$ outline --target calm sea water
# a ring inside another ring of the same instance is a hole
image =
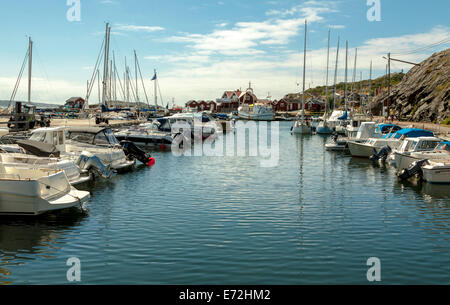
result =
[[[280,123],[280,158],[278,167],[262,168],[258,157],[175,157],[169,152],[153,152],[157,162],[153,168],[138,167],[135,171],[89,187],[92,197],[88,205],[88,216],[72,210],[33,219],[0,219],[0,284],[66,284],[67,258],[77,257],[81,260],[81,284],[368,284],[366,277],[368,257],[378,257],[381,261],[382,284],[450,284],[450,186],[401,184],[395,177],[393,168],[376,165],[341,154],[326,152],[323,147],[327,139],[320,136],[294,136],[289,134],[290,122]]]

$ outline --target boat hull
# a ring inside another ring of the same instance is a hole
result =
[[[312,127],[304,123],[298,122],[296,122],[293,127],[292,129],[292,133],[295,134],[311,134],[312,132]]]
[[[33,180],[19,179],[17,174],[4,174],[0,180],[0,215],[12,215],[33,216],[42,214],[47,212],[76,207],[81,207],[90,197],[89,192],[79,191],[69,185],[67,178],[63,172]]]
[[[273,121],[274,119],[274,114],[272,113],[254,114],[253,113],[239,112],[238,114],[238,118],[244,120],[266,121]]]
[[[443,165],[427,165],[422,168],[423,174],[423,179],[428,182],[430,183],[441,184],[450,184],[450,165],[446,165],[442,164]]]
[[[364,158],[370,158],[370,157],[378,152],[377,149],[371,146],[367,145],[363,143],[359,143],[351,141],[350,140],[347,144],[348,148],[350,152],[353,157]]]

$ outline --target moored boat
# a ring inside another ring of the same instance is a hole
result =
[[[39,215],[51,211],[59,210],[74,207],[78,207],[82,208],[83,204],[90,198],[89,192],[81,191],[77,190],[71,186],[64,172],[59,170],[40,168],[30,168],[11,166],[0,163],[0,215],[16,215],[27,216]]]

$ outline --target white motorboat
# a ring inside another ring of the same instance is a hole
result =
[[[172,134],[176,134],[180,133],[180,126],[182,130],[183,125],[189,126],[191,133],[191,138],[198,140],[203,140],[208,139],[213,140],[223,133],[223,129],[221,124],[217,123],[215,119],[211,117],[208,113],[204,112],[200,112],[198,113],[178,113],[168,117],[162,118],[165,120],[157,120],[161,125],[155,128],[161,131],[169,132]]]
[[[352,114],[349,123],[346,127],[346,132],[345,130],[346,135],[350,138],[355,137],[359,130],[362,123],[372,121],[366,115],[362,114]]]
[[[184,136],[180,133],[175,134],[170,131],[164,131],[164,123],[169,121],[166,119],[156,119],[151,123],[147,123],[134,126],[119,131],[115,133],[115,137],[120,141],[125,140],[130,141],[139,146],[147,148],[158,148],[163,149],[170,148],[173,143],[182,143],[182,139],[177,139],[178,137],[182,137]]]
[[[350,141],[354,141],[360,143],[365,141],[370,138],[377,138],[382,136],[380,132],[380,128],[376,126],[376,122],[362,122],[356,134],[350,132],[348,137],[338,137],[337,134],[333,135],[331,143],[325,144],[326,150],[335,151],[343,151],[348,149],[347,143]]]
[[[90,198],[89,192],[79,191],[72,187],[63,171],[43,168],[30,168],[11,166],[0,163],[0,215],[39,215],[46,212],[64,209],[74,207],[78,207],[82,208],[84,203]]]
[[[14,153],[0,153],[0,163],[7,166],[12,167],[23,167],[39,169],[47,168],[51,168],[57,170],[62,170],[66,175],[71,185],[76,185],[81,184],[87,182],[92,178],[88,171],[83,171],[71,160],[66,160],[58,158],[43,157],[39,157],[31,155],[26,154]]]
[[[273,121],[274,119],[275,114],[273,111],[271,106],[269,105],[264,104],[260,103],[256,103],[254,104],[242,104],[238,109],[238,118],[241,119],[245,120],[268,121]]]
[[[423,178],[424,180],[430,183],[443,184],[450,184],[450,156],[449,158],[443,159],[428,160],[426,165],[422,166]]]
[[[391,163],[400,171],[404,169],[409,168],[412,163],[419,160],[419,158],[411,156],[412,153],[429,152],[434,151],[438,147],[441,142],[440,138],[432,137],[420,137],[416,138],[406,138],[398,149],[394,150],[390,155]]]
[[[434,135],[431,131],[427,131],[422,129],[403,129],[393,134],[388,134],[381,138],[370,138],[366,141],[362,143],[359,143],[355,141],[348,141],[348,147],[352,156],[355,157],[365,158],[369,158],[379,152],[382,147],[389,146],[392,150],[398,148],[401,144],[405,138],[418,137],[433,137]]]
[[[64,127],[57,127],[53,128],[41,128],[33,131],[30,140],[54,145],[61,154],[61,158],[68,158],[76,162],[82,154],[89,153],[99,158],[103,164],[107,166],[111,169],[118,172],[126,171],[132,168],[136,162],[135,159],[130,160],[125,154],[123,149],[111,130],[105,127],[70,127],[66,132]]]

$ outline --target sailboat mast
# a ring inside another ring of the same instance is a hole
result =
[[[346,41],[346,51],[345,68],[345,82],[344,95],[345,111],[347,111],[347,92],[348,68],[348,41]]]
[[[135,66],[135,81],[136,87],[135,85],[136,97],[136,102],[138,103],[138,107],[139,109],[139,104],[138,87],[138,74],[137,61],[137,57],[136,52],[134,49]]]
[[[335,70],[334,79],[333,99],[333,107],[335,107],[336,90],[337,82],[337,74],[338,68],[337,70],[338,64],[339,55],[340,37],[338,37],[337,51],[336,54]]]
[[[103,84],[102,104],[106,106],[107,94],[107,86],[108,74],[109,54],[109,31],[110,33],[109,23],[106,23],[105,39],[104,60]]]
[[[328,41],[327,58],[327,64],[326,81],[326,85],[325,110],[325,116],[327,115],[328,111],[328,89],[329,71],[329,62],[330,44],[330,30],[329,28],[328,35]]]
[[[31,104],[31,86],[32,68],[32,56],[33,42],[30,36],[29,41],[29,49],[28,68],[28,104]]]
[[[157,102],[157,80],[156,69],[154,69],[154,88],[155,104],[156,109],[158,105]]]
[[[304,50],[304,54],[303,73],[303,81],[302,100],[302,119],[304,119],[304,117],[305,111],[304,113],[305,105],[305,83],[306,65],[306,50],[307,36],[306,38],[307,32],[307,20],[305,20],[305,25]]]

